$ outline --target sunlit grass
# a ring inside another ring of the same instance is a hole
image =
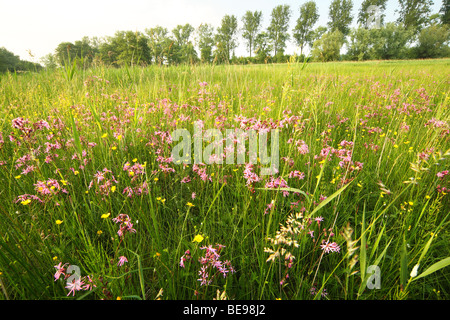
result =
[[[78,266],[85,286],[89,275],[96,286],[76,291],[74,297],[92,299],[213,299],[219,291],[231,299],[443,299],[449,296],[448,242],[450,129],[448,60],[312,64],[296,64],[229,66],[191,66],[114,69],[102,67],[71,72],[70,77],[62,70],[19,75],[5,74],[0,76],[0,231],[0,298],[5,299],[72,299],[63,276],[55,282],[55,266],[59,263]],[[280,128],[280,171],[274,176],[259,176],[260,182],[249,183],[245,176],[249,171],[258,175],[261,167],[232,164],[200,166],[174,164],[168,160],[171,154],[170,133],[177,128],[193,129],[196,120],[203,120],[205,128],[226,129],[255,126]],[[380,288],[368,288],[370,266],[380,267]],[[288,194],[267,187],[272,178],[288,183]],[[219,245],[218,256],[208,256],[206,247]],[[202,257],[209,274],[207,280],[199,262]],[[416,265],[417,280],[410,275]]]

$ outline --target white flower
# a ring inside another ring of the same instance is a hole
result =
[[[419,264],[416,264],[413,268],[410,274],[411,277],[415,277],[417,276],[417,272],[419,267]]]

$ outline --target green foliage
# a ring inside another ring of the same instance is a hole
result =
[[[344,35],[338,30],[334,30],[336,31],[329,32],[322,35],[322,37],[314,42],[312,53],[311,53],[314,60],[323,62],[339,60],[340,56],[340,51],[344,42]]]
[[[427,16],[431,11],[431,7],[433,3],[433,0],[398,0],[400,7],[398,11],[399,15],[398,22],[403,24],[406,29],[411,29],[416,35],[422,29],[425,22],[426,22]]]
[[[216,47],[215,56],[215,60],[219,62],[229,62],[233,54],[234,56],[234,50],[237,46],[237,37],[238,25],[236,16],[232,15],[226,15],[222,18],[220,27],[217,30],[215,37]]]
[[[450,47],[449,49],[450,34],[449,25],[439,25],[435,24],[421,30],[418,37],[418,44],[415,49],[417,58],[433,58],[450,57]]]
[[[249,54],[250,58],[254,49],[254,43],[259,31],[261,25],[262,19],[262,11],[246,11],[245,15],[242,18],[243,25],[242,30],[242,36],[246,41]]]
[[[43,67],[39,64],[28,61],[22,60],[4,47],[0,47],[0,72],[13,71],[39,71]]]
[[[333,0],[330,5],[329,10],[329,19],[328,26],[331,32],[338,30],[345,36],[350,32],[350,25],[353,19],[352,14],[353,3],[352,0]]]
[[[377,6],[380,11],[381,11],[379,15],[380,23],[382,25],[383,25],[385,16],[384,11],[385,9],[386,11],[386,6],[387,0],[363,0],[359,11],[357,20],[358,24],[365,26],[366,25],[369,18],[369,7],[372,6]]]
[[[300,17],[298,18],[296,26],[293,31],[293,37],[296,43],[300,48],[300,54],[303,54],[303,49],[305,45],[311,42],[313,35],[313,27],[317,21],[319,17],[318,10],[315,1],[308,1],[300,6]]]
[[[347,53],[346,55],[349,60],[374,60],[403,59],[409,58],[409,49],[407,45],[411,40],[413,35],[412,30],[405,29],[402,25],[398,25],[394,23],[388,23],[379,29],[375,28],[367,29],[363,27],[351,30],[349,37],[350,39]]]
[[[202,24],[196,29],[196,43],[199,48],[200,52],[200,58],[202,62],[207,63],[212,62],[213,57],[214,35],[214,27],[209,24]]]
[[[289,26],[289,22],[291,15],[290,5],[279,5],[273,9],[271,15],[271,21],[269,26],[267,29],[267,33],[271,43],[274,53],[275,58],[278,53],[283,53],[286,46],[286,42],[290,37],[287,31]]]

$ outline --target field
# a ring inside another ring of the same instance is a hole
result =
[[[0,299],[197,299],[300,300],[323,299],[448,299],[450,295],[450,240],[449,225],[450,161],[449,60],[348,63],[292,63],[275,65],[140,67],[78,69],[74,67],[36,73],[0,74]],[[268,141],[275,141],[274,131],[278,129],[279,169],[271,175],[260,174],[265,164],[259,156],[252,164],[247,147],[245,163],[201,163],[173,161],[172,151],[176,143],[171,134],[178,128],[193,133],[195,123],[203,126],[203,149],[224,141],[227,128],[268,132]],[[222,131],[222,139],[205,136],[207,128]]]

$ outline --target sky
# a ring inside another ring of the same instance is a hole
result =
[[[54,51],[58,44],[62,42],[73,42],[85,36],[92,37],[98,37],[113,36],[116,31],[141,31],[159,25],[165,27],[170,31],[179,24],[183,25],[189,22],[195,29],[202,23],[210,23],[216,28],[220,26],[221,20],[225,14],[238,16],[238,26],[242,27],[241,18],[247,10],[256,11],[262,11],[263,17],[262,28],[266,29],[270,22],[270,15],[273,8],[281,4],[290,5],[292,13],[289,31],[291,33],[299,16],[299,8],[306,0],[186,0],[107,0],[80,0],[72,1],[50,0],[0,0],[0,47],[4,47],[24,60],[39,62],[40,58]],[[320,17],[315,27],[322,25],[326,26],[331,0],[316,0]],[[398,7],[398,0],[388,0],[385,22],[396,20],[398,16],[395,12]],[[238,38],[239,45],[235,52],[236,56],[248,56],[242,37]],[[356,19],[362,0],[353,0],[353,26],[356,26]],[[300,52],[291,40],[287,45],[286,53],[291,54]],[[437,13],[441,7],[443,0],[435,0],[431,13]]]

